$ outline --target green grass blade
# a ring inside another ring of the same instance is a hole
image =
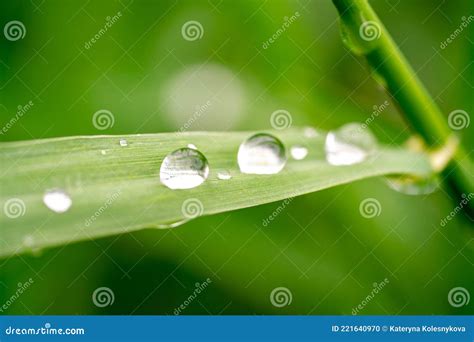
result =
[[[431,169],[427,156],[402,149],[381,148],[377,154],[360,164],[348,166],[332,166],[326,163],[324,156],[324,134],[306,138],[302,129],[269,132],[281,139],[287,148],[295,144],[305,145],[310,151],[305,160],[296,161],[289,158],[285,169],[277,175],[249,175],[239,173],[236,157],[240,143],[255,132],[211,132],[173,133],[142,135],[73,137],[6,143],[0,144],[0,157],[2,168],[0,181],[2,213],[0,220],[0,255],[5,256],[48,247],[151,227],[159,227],[186,219],[183,203],[194,203],[198,213],[208,215],[258,205],[308,193],[370,177],[391,174],[405,174],[424,175],[430,173]],[[191,144],[195,144],[208,159],[210,166],[209,180],[197,188],[186,190],[170,190],[160,183],[159,171],[162,160],[171,151]],[[42,198],[46,190],[61,188],[71,196],[73,203],[68,211],[60,214],[52,212],[43,203]],[[19,199],[24,206],[13,214],[7,204],[10,199]],[[230,180],[217,180],[216,173],[221,170],[228,170],[234,177]],[[119,146],[119,138],[125,138],[129,144],[125,147]]]

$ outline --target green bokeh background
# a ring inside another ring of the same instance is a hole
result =
[[[448,292],[455,287],[464,287],[474,296],[474,254],[473,223],[459,214],[443,228],[439,223],[456,205],[444,190],[425,196],[410,197],[390,190],[382,179],[371,179],[296,198],[267,228],[261,224],[281,203],[275,203],[194,220],[174,230],[147,230],[84,242],[0,260],[0,305],[16,292],[17,284],[32,278],[35,283],[5,311],[10,314],[172,314],[194,290],[196,283],[211,278],[212,284],[181,313],[190,314],[349,314],[372,291],[374,282],[390,281],[359,314],[474,314],[474,300],[459,309],[448,304]],[[271,113],[280,108],[291,112],[293,126],[310,125],[327,130],[351,121],[365,121],[375,107],[389,98],[371,76],[364,60],[353,56],[341,42],[336,12],[330,0],[268,1],[58,1],[31,1],[1,2],[0,7],[0,27],[14,19],[26,25],[26,37],[15,42],[0,38],[0,125],[5,125],[15,114],[17,107],[32,101],[34,105],[0,140],[9,141],[79,135],[151,133],[177,131],[186,121],[170,117],[169,104],[203,105],[207,98],[192,103],[192,94],[183,92],[171,101],[167,96],[168,84],[189,66],[210,71],[227,70],[233,90],[217,93],[218,112],[210,110],[209,119],[196,122],[190,129],[216,130],[216,122],[239,109],[222,130],[269,129]],[[474,23],[443,50],[440,45],[473,11],[472,1],[377,1],[371,3],[446,115],[457,108],[473,114]],[[411,135],[393,103],[369,125],[381,142],[400,145]],[[379,217],[368,220],[359,214],[359,202],[368,197],[378,198],[383,209]],[[101,109],[111,110],[115,119],[114,127],[99,132],[92,124],[92,114]],[[91,298],[95,289],[104,286],[114,290],[114,304],[103,308],[95,306]],[[277,287],[287,287],[292,293],[292,304],[281,308],[271,305],[270,292]],[[181,31],[184,22],[196,19],[203,27],[203,37],[195,41],[184,40]],[[84,46],[104,25],[107,17],[121,11],[122,17],[88,50]],[[297,10],[301,16],[266,50],[261,46]],[[474,123],[459,132],[468,151],[473,157]],[[222,90],[222,78],[207,77],[199,89]],[[182,117],[192,117],[191,110]]]

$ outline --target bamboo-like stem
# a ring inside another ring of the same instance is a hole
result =
[[[453,133],[448,124],[447,120],[411,67],[370,5],[367,0],[332,0],[340,15],[341,23],[346,43],[354,53],[364,55],[377,78],[381,80],[389,93],[402,110],[402,114],[414,131],[422,137],[428,147],[434,149],[442,147],[453,141]],[[454,152],[450,161],[441,173],[448,187],[456,198],[457,205],[467,195],[474,192],[474,178],[472,174],[474,166],[464,148],[460,144]],[[466,206],[469,214],[474,215],[474,201],[470,201]]]

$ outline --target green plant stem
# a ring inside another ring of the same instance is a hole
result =
[[[356,53],[364,55],[374,72],[383,82],[387,90],[400,107],[406,120],[415,132],[421,136],[428,147],[433,149],[441,148],[452,140],[453,134],[443,114],[417,76],[371,7],[367,0],[332,0],[340,14],[342,29],[346,35],[348,46]],[[456,196],[456,204],[458,205],[463,196],[474,192],[474,178],[471,173],[474,169],[474,165],[465,149],[459,144],[448,164],[442,172],[442,176],[451,192]],[[360,33],[361,25],[370,22],[379,35],[372,39],[364,39]],[[465,207],[470,215],[474,214],[474,201],[470,201]]]

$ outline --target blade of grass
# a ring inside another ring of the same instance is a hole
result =
[[[143,135],[71,137],[0,144],[0,158],[3,168],[0,179],[0,202],[4,209],[0,219],[0,255],[5,256],[22,252],[151,227],[158,227],[182,221],[197,213],[206,215],[258,205],[312,192],[369,177],[391,174],[428,175],[432,170],[427,156],[402,149],[380,148],[377,154],[362,163],[349,166],[332,166],[326,163],[324,156],[324,133],[312,138],[305,138],[303,129],[292,129],[279,132],[269,132],[280,138],[287,148],[295,144],[302,144],[308,147],[309,155],[305,160],[297,161],[289,159],[284,170],[277,175],[249,175],[239,173],[236,156],[240,143],[256,132],[227,132],[223,133],[207,132],[155,134]],[[194,143],[208,159],[210,166],[209,179],[199,187],[187,190],[170,190],[160,183],[159,174],[160,165],[167,153]],[[66,213],[54,213],[45,206],[42,200],[45,191],[58,188],[66,191],[72,199],[72,207]],[[9,211],[8,204],[11,199],[19,199],[21,209],[13,214]],[[234,176],[229,180],[217,180],[216,173],[221,170],[227,170]],[[120,138],[125,138],[129,146],[122,147],[119,143]],[[187,204],[195,206],[186,208]]]

